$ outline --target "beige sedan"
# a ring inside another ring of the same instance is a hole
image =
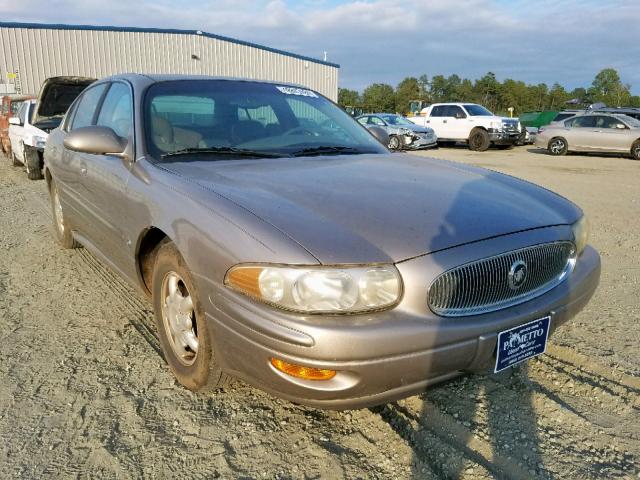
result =
[[[640,121],[629,116],[617,114],[602,114],[598,113],[575,116],[557,124],[540,128],[535,144],[541,148],[547,149],[551,155],[565,155],[568,151],[585,152],[606,152],[631,154],[634,159],[640,160]]]

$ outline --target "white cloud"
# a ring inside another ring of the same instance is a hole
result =
[[[599,69],[610,66],[619,69],[623,80],[634,85],[634,91],[640,91],[640,71],[636,68],[640,45],[636,24],[640,14],[640,3],[634,0],[604,1],[566,0],[513,1],[463,0],[372,0],[368,1],[306,0],[294,2],[281,0],[211,0],[207,2],[158,0],[140,0],[136,2],[92,0],[0,0],[0,9],[7,20],[55,23],[79,23],[200,29],[317,57],[328,50],[329,59],[342,64],[341,83],[346,86],[360,88],[375,81],[384,81],[394,84],[407,75],[449,73],[475,78],[489,71],[495,72],[500,78],[511,77],[533,82],[559,82],[569,87],[589,84]]]

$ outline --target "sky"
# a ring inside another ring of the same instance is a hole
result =
[[[611,67],[618,70],[623,82],[631,85],[633,94],[640,94],[640,30],[637,26],[640,15],[640,0],[339,0],[11,0],[0,0],[3,21],[80,24],[196,29],[249,41],[321,59],[326,50],[329,61],[341,64],[339,86],[360,90],[372,83],[387,83],[395,85],[406,76],[452,74],[475,79],[492,70],[500,80],[508,78],[534,83],[559,83],[569,89],[581,86],[588,87],[600,69]]]

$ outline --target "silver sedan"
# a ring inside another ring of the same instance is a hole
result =
[[[598,113],[574,116],[562,122],[539,128],[535,143],[537,147],[546,149],[551,155],[563,155],[570,151],[581,152],[621,153],[630,155],[636,160],[640,160],[640,121],[627,115]]]
[[[499,371],[545,352],[547,337],[584,307],[599,284],[600,255],[588,243],[587,221],[578,207],[555,193],[515,178],[462,164],[405,154],[392,154],[373,135],[326,97],[301,86],[247,80],[192,76],[154,76],[127,74],[100,80],[83,92],[48,139],[45,152],[45,174],[52,205],[55,238],[64,248],[86,247],[153,301],[157,331],[166,361],[181,384],[192,390],[216,389],[231,375],[295,402],[327,408],[352,408],[382,403],[423,391],[426,386],[472,371]]]

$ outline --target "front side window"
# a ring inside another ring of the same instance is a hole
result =
[[[580,116],[575,118],[572,122],[571,126],[575,128],[590,128],[595,127],[595,121],[596,117],[587,115],[585,116]]]
[[[145,133],[147,149],[152,157],[161,158],[189,156],[189,160],[210,159],[217,153],[226,159],[234,155],[259,157],[292,156],[306,154],[341,153],[348,154],[389,152],[354,119],[328,100],[309,90],[267,83],[224,80],[177,80],[156,83],[148,89],[144,103]]]
[[[123,83],[112,83],[102,104],[100,112],[98,116],[97,125],[111,128],[115,133],[121,137],[127,137],[130,135],[133,121],[132,118],[132,99],[129,86]]]
[[[447,111],[446,116],[449,117],[459,117],[463,118],[467,116],[466,115],[462,109],[461,107],[454,105],[449,105]]]
[[[94,125],[94,121],[96,110],[103,95],[108,85],[105,83],[96,86],[85,91],[80,98],[76,108],[75,109],[75,114],[71,126],[71,130],[78,128],[90,126]]]

